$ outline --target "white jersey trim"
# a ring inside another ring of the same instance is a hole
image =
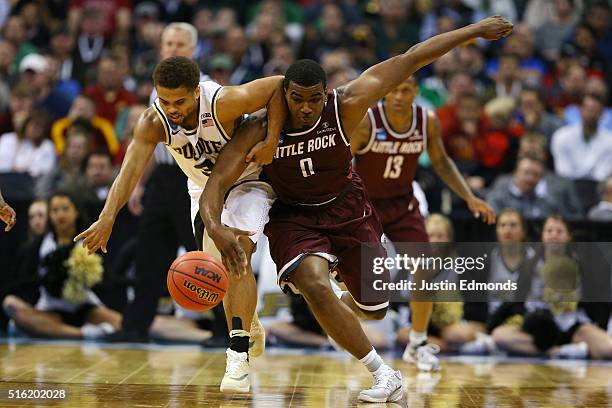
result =
[[[211,104],[212,109],[211,110],[213,120],[217,128],[219,129],[220,133],[225,140],[229,142],[231,138],[218,120],[217,117],[217,110],[216,108],[217,96],[220,90],[224,88],[221,85],[214,93],[212,97]]]
[[[345,135],[343,131],[342,123],[340,119],[339,112],[338,97],[339,97],[337,92],[336,89],[333,89],[334,97],[334,103],[335,115],[338,127],[339,132],[346,146],[350,146],[350,142],[348,138]]]
[[[412,123],[410,128],[407,132],[403,133],[399,133],[395,132],[389,124],[387,120],[386,115],[382,101],[381,99],[378,103],[378,107],[382,121],[384,125],[387,132],[394,137],[401,139],[409,137],[414,131],[416,127],[417,121],[417,116],[416,104],[412,103]]]

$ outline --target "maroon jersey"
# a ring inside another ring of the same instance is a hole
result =
[[[310,129],[295,133],[282,132],[275,156],[271,164],[264,167],[262,177],[266,181],[271,184],[280,201],[287,204],[317,205],[331,202],[350,186],[353,175],[351,165],[352,158],[349,140],[344,134],[340,122],[337,93],[334,89],[333,92],[328,94],[327,101],[320,117]]]
[[[367,111],[372,130],[369,142],[366,147],[357,152],[355,167],[365,184],[370,197],[374,200],[412,195],[412,182],[415,177],[420,154],[426,149],[427,135],[427,110],[415,104],[412,105],[412,123],[410,129],[405,133],[400,134],[391,129],[385,115],[382,100]]]

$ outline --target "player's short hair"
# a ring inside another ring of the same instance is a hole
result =
[[[327,76],[320,64],[313,60],[309,59],[301,59],[290,65],[285,74],[285,77],[283,83],[284,88],[287,89],[291,81],[300,86],[307,87],[318,85],[316,84],[321,83],[325,89],[326,88],[327,82]]]
[[[191,90],[198,86],[200,77],[199,65],[189,58],[179,56],[168,58],[157,64],[153,73],[153,79],[155,86],[159,86],[170,89],[175,89],[181,87]]]

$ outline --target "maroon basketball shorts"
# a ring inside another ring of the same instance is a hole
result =
[[[264,231],[269,239],[271,255],[277,266],[277,278],[279,286],[286,292],[290,290],[299,295],[299,291],[292,282],[292,275],[307,256],[318,256],[327,260],[331,271],[338,272],[336,279],[344,282],[357,305],[364,310],[369,311],[384,309],[389,305],[389,291],[379,289],[390,280],[389,271],[385,270],[378,274],[374,273],[373,263],[375,258],[386,257],[386,252],[381,243],[383,233],[380,222],[359,180],[357,180],[346,194],[324,208],[313,209],[284,204],[277,200],[270,212],[270,220]]]
[[[408,197],[397,197],[372,201],[376,212],[382,224],[384,233],[389,240],[394,243],[407,242],[429,242],[424,223],[424,219],[420,212],[417,199],[413,196]]]

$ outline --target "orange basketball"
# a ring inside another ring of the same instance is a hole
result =
[[[170,295],[181,307],[194,311],[204,311],[212,308],[221,302],[225,294],[228,284],[227,272],[222,263],[203,251],[192,251],[184,254],[175,260],[168,271],[167,284]]]

